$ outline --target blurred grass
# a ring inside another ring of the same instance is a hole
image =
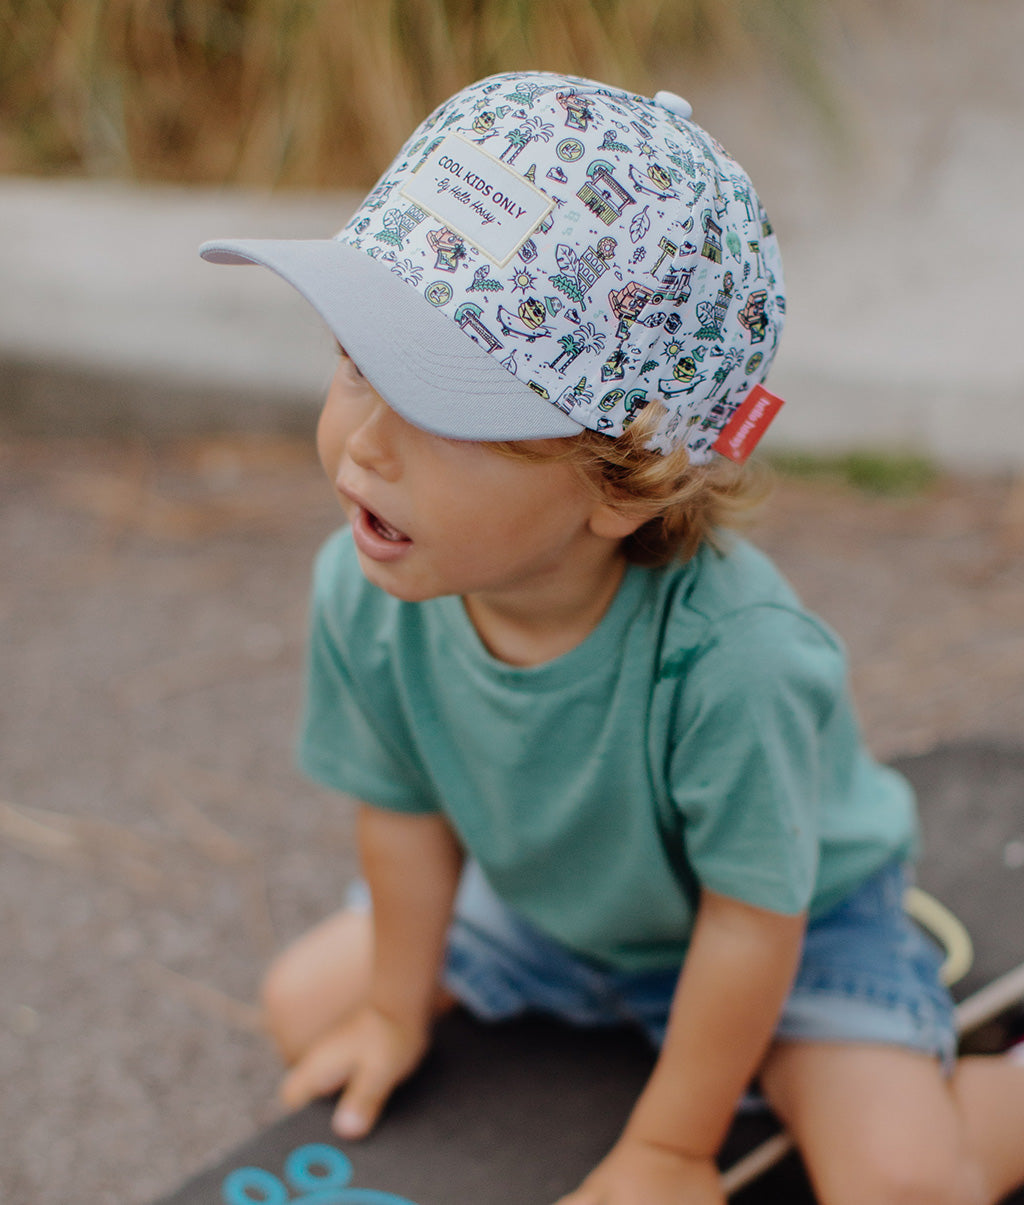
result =
[[[769,463],[779,475],[790,479],[837,482],[865,493],[893,497],[911,497],[926,491],[937,481],[939,474],[936,465],[926,458],[909,454],[884,453],[868,450],[858,450],[830,456],[799,452],[775,452],[768,457]]]
[[[435,105],[472,80],[493,72],[529,68],[581,74],[649,93],[680,73],[740,72],[769,57],[824,109],[830,93],[814,52],[821,6],[813,0],[0,0],[0,172],[64,173],[197,183],[230,183],[308,187],[369,186],[410,131]]]

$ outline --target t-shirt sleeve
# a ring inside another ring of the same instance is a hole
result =
[[[794,915],[808,906],[814,889],[819,853],[818,815],[822,780],[822,744],[846,685],[845,655],[837,640],[812,618],[787,608],[763,604],[717,621],[679,682],[669,774],[671,795],[680,818],[686,859],[700,883],[714,891],[772,911]]]
[[[439,810],[433,791],[417,765],[392,671],[394,623],[390,600],[375,600],[347,546],[347,531],[330,538],[317,559],[311,601],[305,696],[297,746],[298,766],[314,780],[369,804],[407,812],[430,812]]]

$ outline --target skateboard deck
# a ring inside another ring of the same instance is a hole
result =
[[[358,1142],[343,1143],[329,1130],[333,1102],[319,1101],[273,1125],[156,1205],[549,1205],[574,1188],[613,1143],[652,1066],[654,1056],[640,1035],[625,1030],[579,1031],[540,1017],[487,1026],[456,1010],[439,1024],[433,1049],[418,1073],[397,1091],[375,1133]],[[1024,942],[1019,921],[1024,912],[1024,751],[960,744],[896,762],[918,790],[926,840],[919,884],[954,912],[973,939],[974,963],[953,989],[961,1004],[965,1045],[996,1050],[1021,1028],[1024,975],[1012,973],[1024,960]],[[797,1157],[768,1148],[767,1171],[740,1164],[767,1141],[785,1145],[772,1115],[763,1110],[739,1114],[721,1155],[723,1169],[733,1168],[732,1200],[741,1205],[813,1205],[814,1200]],[[1024,1190],[1008,1200],[1024,1205]]]

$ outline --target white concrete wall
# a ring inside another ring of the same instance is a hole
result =
[[[1024,468],[1024,330],[1019,299],[1024,293],[1024,76],[1017,61],[1024,46],[1024,6],[1016,0],[900,4],[898,20],[884,4],[871,19],[828,25],[822,64],[841,114],[839,126],[826,126],[794,88],[790,74],[742,65],[710,85],[666,72],[665,84],[691,97],[696,119],[707,125],[752,173],[782,241],[790,315],[770,385],[788,400],[769,437],[771,444],[820,451],[850,447],[917,451],[945,464],[987,469]],[[349,195],[290,197],[97,183],[0,179],[0,405],[34,367],[58,371],[64,390],[80,369],[96,379],[150,380],[155,406],[162,386],[259,395],[281,406],[312,407],[329,373],[331,343],[301,300],[269,272],[205,265],[195,254],[200,240],[223,235],[326,237],[340,226],[357,199]]]

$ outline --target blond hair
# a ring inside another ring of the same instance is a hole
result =
[[[741,466],[718,457],[707,465],[692,465],[685,447],[663,455],[646,447],[660,418],[661,407],[652,402],[620,437],[614,438],[587,429],[572,437],[528,443],[509,441],[490,444],[500,454],[536,461],[558,460],[570,464],[596,499],[631,517],[645,519],[622,544],[627,560],[642,565],[660,565],[676,559],[689,560],[705,542],[718,548],[721,529],[745,527],[771,487],[768,473],[761,464]]]

